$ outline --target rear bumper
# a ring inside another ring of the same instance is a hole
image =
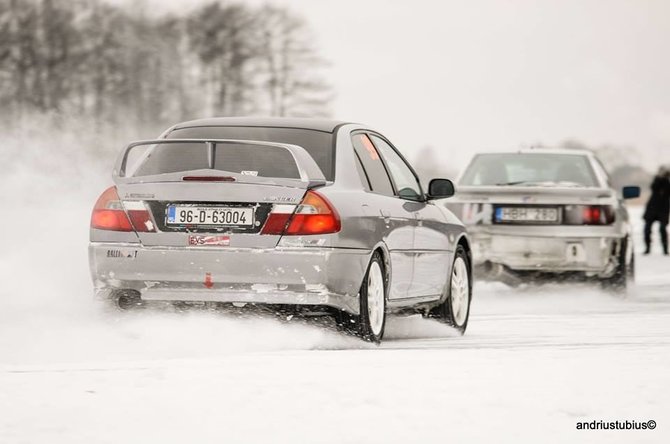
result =
[[[234,249],[230,248],[194,247],[183,248],[146,247],[136,244],[102,243],[90,243],[89,248],[89,261],[92,276],[96,290],[105,291],[112,289],[133,289],[139,291],[143,300],[170,301],[238,302],[243,303],[309,305],[334,307],[355,314],[359,312],[358,293],[371,252],[357,249],[313,248]]]
[[[524,234],[517,232],[509,233],[471,232],[473,254],[475,265],[496,264],[503,265],[511,270],[526,271],[557,272],[583,272],[588,275],[606,277],[613,274],[622,236],[613,230],[605,231],[601,229],[576,231],[565,233],[537,233],[530,227]]]

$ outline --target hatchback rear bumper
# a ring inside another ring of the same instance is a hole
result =
[[[309,305],[333,307],[355,314],[359,311],[358,293],[371,253],[367,250],[327,248],[296,248],[242,249],[207,247],[168,248],[162,247],[144,247],[138,244],[100,243],[91,243],[89,247],[89,259],[92,277],[97,291],[106,291],[113,289],[131,289],[139,291],[143,300],[165,301],[230,302],[267,304]]]
[[[576,271],[583,272],[587,275],[607,277],[613,273],[616,265],[616,260],[621,242],[621,237],[613,233],[582,233],[569,236],[557,236],[537,235],[530,228],[525,235],[517,233],[474,233],[470,236],[473,240],[473,256],[475,260],[475,265],[494,264],[500,264],[512,270],[525,271],[538,271],[556,273]]]

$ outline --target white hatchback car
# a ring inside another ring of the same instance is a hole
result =
[[[446,204],[465,224],[472,239],[473,259],[479,276],[501,280],[514,284],[541,277],[576,278],[598,278],[607,288],[623,289],[634,276],[634,245],[629,215],[623,200],[640,196],[640,188],[635,186],[616,190],[612,187],[608,173],[594,153],[586,150],[539,148],[505,152],[476,154],[457,181],[458,191]]]

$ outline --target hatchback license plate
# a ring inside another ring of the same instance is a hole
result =
[[[544,222],[548,223],[553,222],[558,222],[558,209],[549,207],[498,207],[496,210],[496,222]]]
[[[201,225],[224,226],[251,226],[254,222],[254,213],[252,208],[218,207],[208,207],[186,206],[170,205],[167,209],[167,224],[186,225]]]

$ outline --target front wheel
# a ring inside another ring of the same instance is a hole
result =
[[[470,264],[466,253],[463,247],[459,245],[456,250],[455,256],[447,289],[447,296],[441,304],[434,308],[431,312],[431,316],[453,327],[463,335],[466,330],[469,318],[470,305],[472,296],[472,288]]]

